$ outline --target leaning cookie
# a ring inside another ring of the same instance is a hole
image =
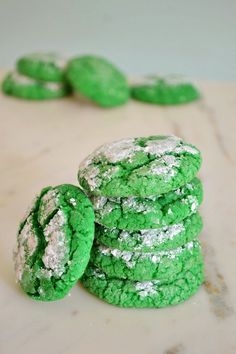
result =
[[[36,80],[41,81],[63,83],[65,80],[65,68],[67,63],[65,59],[54,53],[34,53],[32,54],[26,55],[20,58],[17,62],[17,71],[21,74],[29,77]]]
[[[40,195],[35,201],[33,206],[23,221],[20,225],[17,238],[17,244],[14,253],[14,257],[16,277],[21,287],[31,298],[46,301],[50,301],[63,298],[82,275],[88,263],[94,235],[94,214],[91,203],[81,190],[77,187],[70,185],[62,185],[55,187],[50,187],[43,189]]]
[[[94,244],[91,254],[91,263],[106,273],[110,277],[117,277],[117,278],[141,281],[148,280],[157,279],[170,282],[179,277],[182,271],[186,271],[202,262],[202,258],[201,247],[198,240],[195,240],[173,250],[148,253],[150,252],[137,252],[121,251],[118,249],[113,249],[100,244]]]
[[[202,228],[202,219],[199,213],[197,212],[177,224],[169,225],[156,229],[145,229],[134,231],[130,231],[113,228],[108,228],[101,226],[103,225],[96,224],[95,238],[104,245],[111,248],[116,248],[122,251],[139,252],[156,252],[174,249],[194,240],[199,234]]]
[[[177,190],[169,192],[160,196],[149,198],[132,197],[124,198],[91,197],[95,212],[95,219],[97,223],[109,228],[115,228],[134,231],[142,229],[155,229],[180,222],[184,219],[197,211],[203,199],[203,194],[202,183],[198,178],[194,178],[193,180]]]
[[[81,185],[87,192],[93,195],[120,197],[138,196],[143,197],[148,197],[165,193],[177,189],[192,180],[197,173],[201,165],[201,155],[198,149],[191,145],[187,144],[180,138],[173,136],[151,136],[147,137],[133,138],[116,141],[102,146],[96,150],[81,163],[78,173],[78,178]]]
[[[174,105],[192,102],[200,98],[200,94],[196,87],[192,83],[187,81],[179,76],[170,76],[161,78],[155,77],[146,80],[147,82],[140,85],[136,85],[131,88],[131,95],[134,99],[150,103],[164,105]]]
[[[67,78],[76,93],[77,92],[81,95],[86,97],[97,104],[104,107],[111,107],[121,105],[127,102],[129,98],[129,87],[125,75],[115,66],[107,60],[96,56],[88,55],[75,58],[69,61],[67,69]]]
[[[68,95],[69,91],[68,87],[63,84],[50,82],[46,83],[34,80],[27,77],[14,72],[7,75],[2,84],[2,88],[3,92],[7,95],[14,96],[20,98],[32,100],[42,100],[59,98]]]
[[[198,267],[194,267],[185,272],[181,272],[181,277],[171,282],[163,283],[159,280],[147,281],[133,281],[108,277],[106,274],[91,265],[87,269],[81,280],[82,284],[87,290],[101,299],[111,304],[127,308],[159,308],[179,304],[191,297],[198,289],[204,280],[203,263],[200,263]]]

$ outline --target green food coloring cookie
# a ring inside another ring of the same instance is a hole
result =
[[[136,252],[124,251],[107,247],[101,244],[94,244],[91,255],[91,263],[93,264],[104,272],[110,277],[117,277],[117,278],[141,281],[148,280],[157,279],[170,282],[179,277],[183,271],[186,271],[202,262],[202,258],[201,247],[198,240],[194,240],[178,248],[166,251],[152,252]]]
[[[155,229],[172,224],[176,224],[197,211],[203,199],[203,193],[201,181],[195,177],[192,181],[174,191],[150,198],[131,197],[123,198],[109,198],[97,196],[91,197],[95,212],[95,219],[97,223],[110,228],[116,228],[126,230],[130,230]]]
[[[98,241],[108,247],[116,248],[122,251],[145,252],[154,252],[172,249],[182,246],[196,238],[202,230],[202,219],[199,213],[196,213],[177,224],[168,225],[158,229],[145,229],[134,231],[130,231],[113,228],[107,228],[100,225],[96,224],[95,236]]]
[[[62,58],[58,55],[54,53],[35,53],[24,56],[17,61],[17,71],[23,75],[27,76],[31,78],[39,81],[54,82],[59,82],[63,83],[65,80],[65,74],[66,60]]]
[[[72,59],[68,64],[67,75],[68,80],[75,91],[88,98],[99,105],[105,107],[111,107],[121,105],[127,102],[129,98],[129,87],[126,78],[118,68],[105,59],[95,56],[88,55]]]
[[[124,139],[108,144],[102,146],[96,150],[81,163],[78,174],[78,178],[81,185],[89,194],[104,196],[125,197],[133,196],[148,197],[158,195],[177,189],[193,179],[201,165],[201,156],[199,151],[194,146],[184,143],[180,138],[173,136],[148,136],[150,137]]]
[[[199,92],[195,86],[191,83],[178,76],[170,76],[162,78],[154,77],[146,80],[147,82],[143,84],[133,86],[131,90],[131,96],[136,99],[142,101],[155,104],[166,105],[174,105],[192,102],[200,98]]]
[[[37,81],[25,76],[21,75],[17,73],[11,73],[7,75],[2,84],[2,89],[5,94],[25,99],[34,100],[38,100],[53,99],[62,97],[67,95],[69,91],[68,87],[63,84],[59,83]]]
[[[36,300],[50,301],[60,299],[64,297],[82,275],[89,261],[90,253],[94,236],[94,213],[90,201],[79,188],[71,185],[62,185],[55,187],[48,187],[42,190],[41,194],[35,201],[33,206],[23,221],[20,225],[17,238],[17,244],[14,253],[14,257],[16,277],[23,291]]]
[[[101,299],[111,304],[127,308],[159,308],[179,304],[191,297],[198,289],[203,282],[204,279],[203,262],[197,266],[181,273],[181,277],[170,282],[164,283],[159,280],[145,281],[133,281],[108,277],[105,273],[91,265],[89,266],[81,280],[84,287],[88,289],[88,291],[97,296]]]

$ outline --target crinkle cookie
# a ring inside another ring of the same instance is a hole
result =
[[[202,160],[199,150],[193,146],[185,143],[180,138],[173,136],[148,136],[150,137],[124,139],[108,144],[102,146],[96,150],[81,163],[78,174],[78,178],[81,185],[89,194],[112,197],[125,197],[134,196],[147,197],[162,194],[177,189],[192,180],[198,171]]]
[[[91,263],[106,273],[110,277],[115,277],[125,279],[141,281],[148,280],[157,279],[170,282],[179,277],[183,271],[185,272],[194,266],[203,262],[202,258],[201,247],[199,241],[195,240],[175,249],[157,252],[140,252],[120,251],[120,250],[107,247],[101,244],[94,244],[91,254]]]
[[[192,102],[200,98],[200,94],[196,87],[190,82],[180,76],[173,76],[161,77],[157,77],[147,78],[145,83],[140,85],[136,85],[131,88],[131,96],[135,99],[146,102],[155,104],[164,105],[174,105]]]
[[[107,228],[100,225],[96,224],[95,238],[104,245],[111,248],[116,248],[122,251],[145,252],[155,252],[177,248],[197,238],[202,228],[202,219],[199,213],[195,213],[191,216],[186,218],[177,224],[168,225],[158,229],[146,229],[134,231],[130,231],[113,228]]]
[[[203,193],[201,181],[197,178],[194,178],[193,180],[182,187],[178,189],[156,197],[148,198],[133,197],[121,198],[91,197],[95,212],[95,219],[97,223],[112,229],[113,227],[125,230],[156,229],[165,226],[178,223],[198,210],[203,198]]]
[[[23,221],[20,225],[17,238],[17,244],[14,253],[14,257],[16,277],[21,287],[30,297],[39,300],[50,301],[63,298],[82,275],[89,261],[90,253],[94,236],[94,213],[90,201],[79,188],[71,185],[62,185],[55,187],[50,187],[43,189],[40,195],[35,201],[33,206]]]
[[[203,263],[200,263],[192,268],[182,273],[180,278],[176,279],[171,282],[164,283],[159,280],[145,281],[133,281],[108,277],[106,274],[90,265],[87,269],[81,280],[82,284],[90,292],[108,303],[122,307],[131,308],[159,308],[171,305],[176,305],[186,300],[196,292],[204,280]]]
[[[38,100],[53,99],[62,97],[67,95],[69,91],[67,87],[63,84],[59,83],[37,81],[28,77],[19,74],[14,72],[7,75],[2,84],[2,88],[3,92],[7,95],[14,96],[20,98],[32,100]]]
[[[111,107],[121,105],[127,102],[129,98],[129,87],[126,78],[118,68],[105,59],[97,56],[88,55],[75,58],[69,62],[67,70],[67,78],[74,90],[99,105],[105,107]]]
[[[61,57],[55,53],[34,53],[21,57],[17,62],[17,71],[23,75],[25,75],[39,81],[61,82],[65,82],[65,74],[66,60]]]

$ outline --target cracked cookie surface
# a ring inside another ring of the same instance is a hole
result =
[[[136,252],[124,251],[107,247],[101,244],[94,244],[91,254],[91,263],[93,264],[104,272],[110,277],[115,277],[123,279],[135,280],[139,281],[157,279],[170,282],[180,276],[183,271],[186,271],[192,267],[202,263],[202,256],[200,244],[198,240],[194,240],[178,248],[166,251],[152,252]]]
[[[87,269],[81,280],[82,284],[87,290],[101,299],[111,304],[127,308],[160,308],[181,303],[193,295],[198,289],[204,280],[203,263],[202,263],[197,266],[199,267],[194,267],[182,273],[180,278],[170,282],[164,283],[159,280],[147,281],[133,281],[109,277],[103,272],[90,264]]]
[[[17,237],[17,242],[14,254],[16,277],[22,289],[31,297],[38,300],[49,301],[56,300],[64,297],[68,293],[70,289],[82,275],[89,261],[90,253],[94,236],[94,213],[90,201],[79,188],[71,185],[62,185],[55,187],[48,187],[44,189],[34,203],[31,209],[20,225]]]
[[[199,170],[201,163],[201,155],[198,149],[191,145],[183,142],[180,138],[173,136],[148,136],[150,137],[133,138],[125,139],[101,146],[85,159],[80,165],[78,173],[78,178],[81,185],[88,194],[111,197],[126,197],[133,196],[148,197],[156,195],[160,195],[179,188],[192,180]]]
[[[95,218],[97,223],[109,228],[113,228],[113,227],[124,230],[130,230],[155,229],[178,223],[198,210],[203,198],[203,193],[201,181],[195,177],[192,181],[174,191],[150,198],[131,197],[125,198],[109,198],[97,196],[92,196],[91,199],[95,212]]]
[[[96,224],[95,229],[95,236],[98,241],[108,247],[117,248],[122,251],[128,251],[153,252],[172,249],[179,247],[191,241],[197,237],[201,231],[202,227],[202,219],[199,213],[195,213],[177,224],[168,225],[158,229],[145,229],[134,231],[130,231],[113,228],[108,228],[101,226],[103,225]]]

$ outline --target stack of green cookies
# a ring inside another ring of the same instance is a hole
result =
[[[65,71],[66,61],[53,53],[41,53],[39,54],[35,53],[23,57],[18,60],[16,64],[16,70],[7,75],[2,84],[3,92],[8,95],[31,100],[41,100],[59,98],[68,95],[69,89],[65,79]]]
[[[184,143],[181,139],[174,136],[150,136],[150,137],[126,139],[102,146],[84,160],[79,169],[78,177],[81,185],[90,197],[94,207],[96,224],[95,239],[89,264],[82,278],[83,285],[92,293],[109,303],[124,307],[161,307],[181,303],[195,293],[203,281],[203,262],[201,248],[198,237],[202,227],[202,221],[198,211],[203,195],[201,182],[196,176],[201,164],[201,154],[194,146]]]

